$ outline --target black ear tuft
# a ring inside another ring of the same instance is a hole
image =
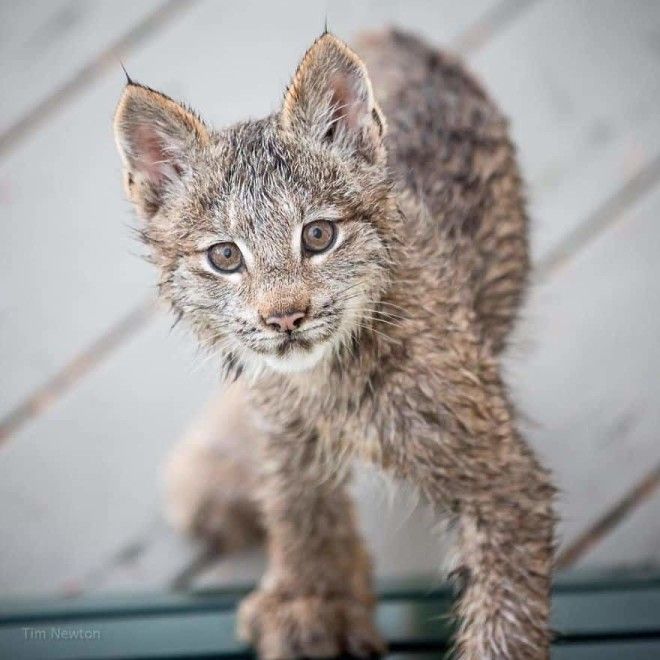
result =
[[[125,75],[126,79],[126,83],[127,85],[131,85],[135,84],[134,82],[128,73],[125,66],[124,66],[123,62],[120,61],[120,65]]]

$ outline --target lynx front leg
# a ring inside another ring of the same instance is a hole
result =
[[[554,491],[549,479],[515,429],[512,410],[506,398],[494,361],[487,358],[468,363],[438,366],[444,375],[443,383],[417,380],[418,396],[410,398],[410,389],[390,389],[388,409],[394,411],[387,426],[398,431],[398,440],[383,433],[388,466],[421,488],[428,498],[440,508],[451,511],[458,520],[459,536],[457,573],[463,583],[457,606],[458,628],[456,643],[458,657],[462,660],[546,660],[549,656],[550,581],[552,564],[554,517],[552,506]],[[426,396],[435,389],[440,404]]]
[[[260,588],[242,603],[239,614],[239,631],[242,637],[255,645],[261,658],[282,660],[305,657],[328,657],[344,654],[360,657],[368,657],[384,649],[373,623],[374,598],[372,594],[370,560],[357,533],[354,512],[341,479],[327,476],[315,456],[316,435],[293,424],[288,432],[270,439],[264,448],[262,480],[260,498],[268,535],[269,567]]]
[[[463,578],[462,593],[457,606],[459,627],[456,641],[460,659],[468,660],[486,659],[545,660],[549,657],[550,582],[553,542],[553,517],[550,501],[553,491],[537,466],[531,462],[524,465],[514,460],[499,463],[502,475],[489,486],[485,481],[470,494],[461,493],[456,503],[459,513],[459,575]],[[482,464],[475,464],[475,469],[481,469]]]

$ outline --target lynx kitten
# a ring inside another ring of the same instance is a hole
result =
[[[454,59],[411,36],[392,31],[364,36],[354,50],[325,32],[304,55],[277,114],[214,131],[190,110],[159,93],[129,80],[115,115],[116,139],[125,169],[126,190],[142,220],[141,231],[160,274],[159,291],[177,317],[185,318],[203,344],[221,355],[224,375],[232,380],[231,401],[215,419],[220,435],[229,424],[250,427],[223,455],[202,446],[183,448],[170,469],[183,526],[225,530],[238,546],[266,530],[270,565],[260,587],[244,601],[239,612],[240,634],[256,646],[261,658],[324,657],[343,653],[363,657],[385,650],[374,624],[370,560],[357,530],[343,467],[353,456],[372,461],[391,475],[412,482],[439,513],[456,521],[461,592],[457,604],[456,652],[463,660],[549,657],[549,594],[554,526],[552,482],[517,431],[514,411],[500,376],[499,357],[516,315],[528,270],[527,222],[520,177],[504,118],[476,80]]]

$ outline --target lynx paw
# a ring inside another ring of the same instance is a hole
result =
[[[186,441],[181,443],[171,455],[165,469],[166,505],[166,516],[174,528],[181,532],[203,540],[224,552],[235,551],[258,544],[262,540],[263,531],[256,503],[249,497],[254,489],[254,478],[246,465],[229,454],[197,442]]]
[[[347,655],[358,658],[379,657],[385,650],[385,646],[374,625],[371,610],[358,600],[346,598],[329,599],[313,596],[286,599],[281,595],[262,590],[253,592],[242,603],[239,612],[239,634],[242,639],[254,645],[263,660],[287,660],[299,658],[327,658]]]

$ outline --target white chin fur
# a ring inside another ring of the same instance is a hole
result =
[[[327,345],[321,344],[315,346],[309,351],[296,350],[290,351],[283,357],[274,356],[263,356],[262,359],[267,366],[275,372],[284,374],[297,373],[309,370],[318,364],[322,359],[326,353]]]

